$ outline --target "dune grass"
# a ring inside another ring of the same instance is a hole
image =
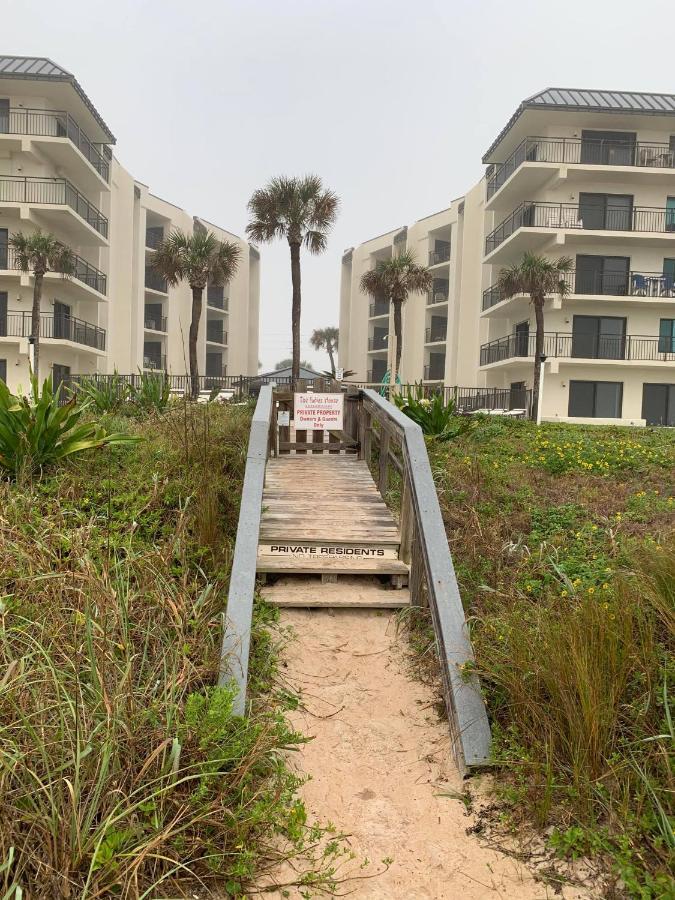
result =
[[[279,859],[315,845],[319,832],[307,826],[304,808],[296,797],[297,779],[286,766],[283,751],[303,740],[286,725],[283,704],[272,690],[276,664],[275,639],[267,627],[273,613],[257,604],[251,667],[252,710],[246,719],[233,715],[231,690],[216,688],[221,628],[250,420],[248,408],[180,405],[161,416],[105,422],[109,430],[138,433],[142,443],[92,451],[33,481],[0,484],[0,895],[6,898],[186,897],[212,889],[217,896],[243,896],[251,880]],[[306,881],[321,882],[323,873],[306,873]]]
[[[563,856],[595,855],[611,873],[608,890],[644,899],[675,897],[673,828],[675,675],[675,435],[665,430],[582,427],[485,419],[474,432],[444,446],[429,445],[435,477],[492,722],[502,816],[516,825],[528,821],[553,828],[550,843]]]

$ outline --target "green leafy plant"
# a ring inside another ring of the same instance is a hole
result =
[[[425,435],[440,441],[448,441],[468,432],[476,426],[473,418],[457,416],[456,405],[453,398],[446,402],[441,392],[435,392],[429,397],[425,396],[424,387],[420,384],[408,389],[407,393],[394,395],[395,403],[406,415],[420,426]]]
[[[170,378],[164,373],[141,373],[139,383],[133,385],[130,391],[130,398],[136,408],[143,412],[156,412],[160,413],[166,410],[170,399]]]
[[[14,477],[31,474],[47,466],[55,464],[74,454],[108,445],[135,442],[138,438],[130,435],[117,433],[109,434],[97,423],[80,421],[88,404],[77,405],[75,398],[62,405],[60,401],[60,392],[53,390],[51,378],[46,379],[40,393],[37,378],[32,377],[32,397],[12,395],[4,382],[0,381],[0,470]]]
[[[96,376],[80,380],[77,385],[76,394],[78,398],[87,401],[102,413],[116,412],[128,400],[131,390],[129,384],[116,370],[113,375],[100,378]]]

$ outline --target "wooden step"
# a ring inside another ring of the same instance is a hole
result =
[[[410,606],[410,595],[407,589],[390,590],[373,578],[353,578],[331,583],[322,583],[316,578],[285,577],[273,584],[263,588],[261,592],[266,601],[276,606],[303,608],[371,608],[394,609]]]
[[[279,556],[261,553],[258,557],[256,568],[259,573],[286,573],[307,574],[366,575],[397,575],[408,576],[409,567],[399,559],[376,557],[371,558],[330,556],[295,556],[287,555]]]

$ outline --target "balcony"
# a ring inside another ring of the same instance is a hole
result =
[[[73,211],[79,220],[85,223],[107,242],[108,234],[108,219],[67,180],[59,178],[20,177],[0,175],[0,203],[12,203],[40,207],[44,214],[49,211],[49,207],[60,206]],[[81,230],[76,232],[76,236],[84,243],[91,239],[91,232],[87,230],[83,235]],[[48,218],[57,225],[61,224],[50,215]]]
[[[388,336],[373,336],[368,339],[368,351],[386,351],[388,347]]]
[[[230,299],[225,296],[225,290],[223,286],[212,285],[208,285],[207,290],[207,306],[224,312],[228,312],[228,301]]]
[[[222,325],[222,321],[207,321],[207,325],[206,338],[207,342],[214,343],[221,345],[227,345],[227,332],[225,332]]]
[[[447,289],[439,289],[435,288],[427,293],[427,305],[430,305],[448,302],[449,292]]]
[[[429,261],[428,265],[432,266],[447,262],[450,260],[450,246],[445,246],[429,251]]]
[[[147,353],[144,349],[143,366],[144,369],[155,371],[166,371],[166,356],[159,354]]]
[[[675,168],[675,150],[668,144],[581,138],[553,138],[527,137],[504,163],[495,165],[487,176],[486,187],[488,201],[525,163],[547,163],[557,165],[613,166],[668,170]],[[549,176],[544,170],[538,178],[537,185]],[[534,182],[527,186],[536,186]]]
[[[433,325],[425,329],[425,344],[445,342],[447,337],[447,321],[441,325]]]
[[[69,315],[49,313],[40,313],[40,335],[41,339],[67,341],[102,352],[106,349],[106,331],[97,326]],[[28,338],[31,334],[32,328],[32,316],[30,312],[10,312],[0,316],[0,337]]]
[[[520,205],[486,237],[485,256],[489,255],[512,236],[529,229],[537,230],[541,242],[549,240],[551,230],[563,230],[571,234],[582,234],[587,241],[590,235],[599,236],[606,240],[605,232],[620,233],[625,243],[626,234],[660,234],[669,235],[669,240],[675,237],[675,208],[634,207],[609,205],[604,208],[575,204],[526,201]],[[514,252],[531,249],[531,241],[525,240],[513,245]]]
[[[146,313],[144,319],[144,328],[148,330],[165,333],[167,332],[167,317],[155,315],[154,314]]]
[[[675,342],[669,337],[634,335],[607,335],[591,336],[585,334],[546,332],[544,336],[544,354],[549,358],[596,360],[608,362],[624,361],[645,362],[675,362]],[[535,351],[536,334],[512,334],[480,346],[480,367],[511,360],[533,360]]]
[[[144,284],[146,289],[164,294],[168,294],[168,286],[166,280],[159,275],[152,267],[146,267]]]
[[[9,111],[0,111],[0,139],[4,135],[16,135],[50,139],[50,147],[49,151],[52,155],[60,142],[54,142],[53,139],[63,139],[73,145],[106,183],[109,183],[110,171],[109,160],[103,151],[103,145],[94,144],[68,112],[40,109],[9,108]],[[68,165],[68,158],[58,159],[59,164]]]
[[[74,259],[74,270],[71,277],[95,291],[105,297],[107,290],[107,276],[85,260],[75,254]],[[16,252],[6,244],[0,243],[0,270],[17,271],[22,271],[19,266]],[[58,273],[47,273],[55,277],[62,278]]]
[[[372,318],[384,316],[389,316],[389,301],[375,301],[369,305],[369,317]]]
[[[366,384],[381,384],[387,372],[386,368],[381,371],[375,370],[368,370],[366,374]]]

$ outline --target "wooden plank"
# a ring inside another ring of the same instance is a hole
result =
[[[408,575],[410,568],[396,558],[330,557],[313,556],[300,558],[284,556],[278,556],[262,553],[257,557],[256,568],[259,573],[267,573],[282,572],[300,574],[312,574],[327,571],[340,573],[364,575]]]
[[[389,446],[390,436],[388,430],[384,430],[380,437],[379,477],[379,481],[378,486],[380,493],[385,494],[388,489],[388,476]]]
[[[387,590],[374,579],[357,579],[339,580],[333,583],[321,583],[312,579],[283,579],[275,584],[263,588],[262,594],[266,601],[277,606],[301,608],[335,608],[392,609],[401,608],[411,605],[408,590]]]

